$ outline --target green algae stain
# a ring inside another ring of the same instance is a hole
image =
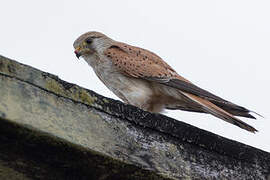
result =
[[[97,99],[97,97],[91,96],[86,90],[77,88],[75,87],[69,90],[67,90],[59,83],[56,80],[52,79],[47,79],[45,86],[46,89],[55,93],[62,96],[73,99],[73,100],[81,102],[88,105],[93,105]]]
[[[108,99],[104,98],[102,99],[104,103],[109,103]]]
[[[65,92],[61,85],[56,81],[53,79],[48,79],[46,82],[45,86],[47,90],[48,89],[50,91],[51,91],[57,94],[65,96],[66,93]]]
[[[79,93],[79,99],[80,101],[89,105],[93,104],[97,99],[96,97],[93,97],[88,94],[86,90],[80,90]]]
[[[12,75],[16,74],[16,70],[19,69],[19,65],[16,63],[7,61],[6,59],[0,59],[0,72],[2,72],[9,75]]]

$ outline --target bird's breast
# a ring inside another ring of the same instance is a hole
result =
[[[145,103],[152,95],[153,93],[151,88],[150,83],[144,80],[130,77],[126,76],[121,73],[116,69],[115,70],[112,66],[102,65],[95,69],[95,72],[99,79],[117,96],[125,102],[136,106],[140,106],[140,105]]]

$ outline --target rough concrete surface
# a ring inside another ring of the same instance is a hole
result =
[[[149,113],[132,106],[101,96],[94,92],[63,81],[56,76],[49,74],[0,56],[0,179],[120,179],[263,179],[267,179],[270,171],[270,154],[261,150],[233,141],[162,115]]]

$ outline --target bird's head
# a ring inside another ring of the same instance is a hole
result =
[[[104,51],[105,49],[111,45],[113,40],[108,37],[105,35],[99,32],[92,31],[81,35],[81,36],[76,39],[73,45],[73,46],[75,50],[74,52],[75,52],[77,58],[81,57],[88,56]]]

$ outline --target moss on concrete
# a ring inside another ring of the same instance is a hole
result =
[[[46,81],[45,88],[49,90],[50,91],[52,91],[58,94],[65,94],[65,90],[60,86],[62,85],[59,85],[54,79],[50,79]]]

